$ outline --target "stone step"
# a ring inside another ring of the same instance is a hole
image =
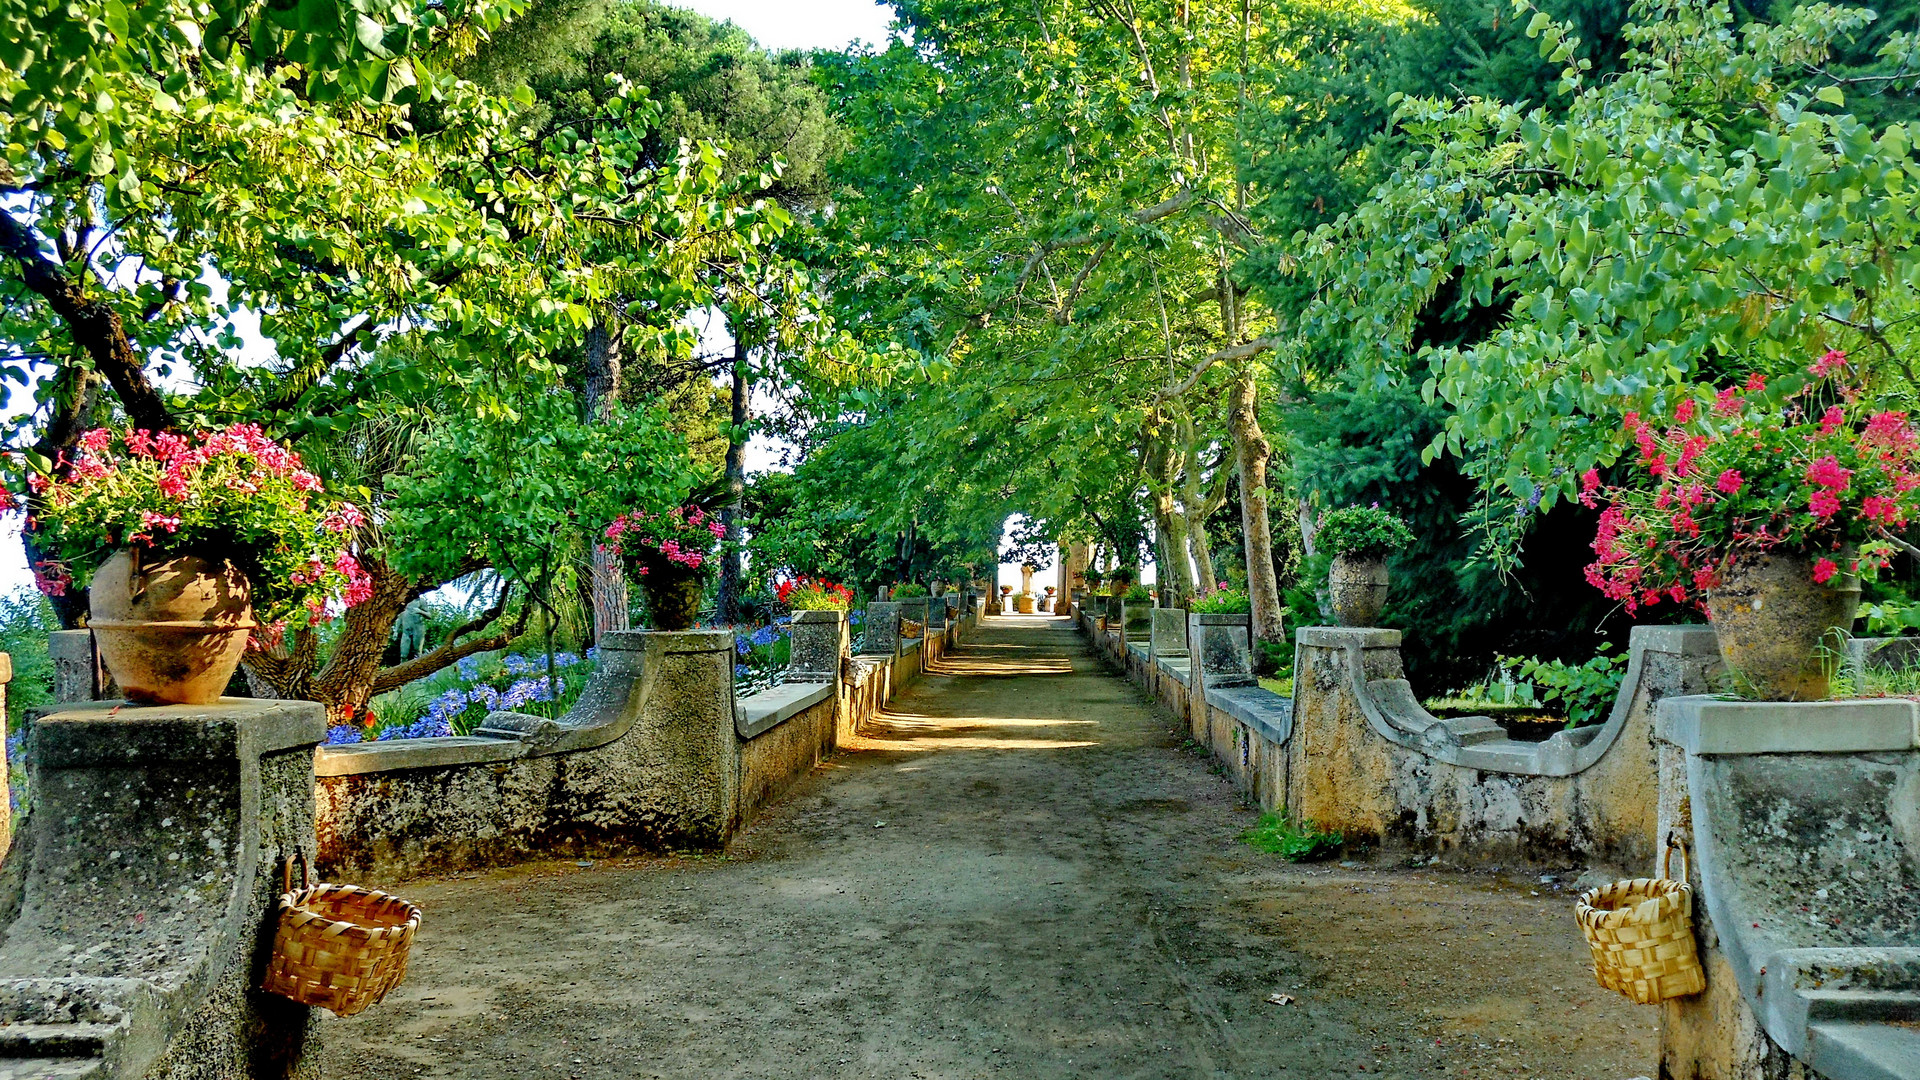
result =
[[[98,1058],[71,1058],[63,1059],[41,1058],[0,1058],[0,1080],[90,1080],[105,1076],[105,1062]]]

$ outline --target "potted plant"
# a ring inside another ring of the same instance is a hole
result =
[[[291,452],[250,424],[189,435],[94,429],[81,436],[75,460],[54,471],[29,475],[40,560],[33,567],[40,589],[61,596],[71,587],[88,587],[89,619],[103,662],[128,700],[143,703],[209,704],[218,700],[250,643],[276,642],[288,623],[329,619],[372,595],[372,584],[351,550],[364,517],[356,507],[321,497],[321,481]]]
[[[719,518],[698,507],[680,506],[659,514],[643,510],[621,514],[604,531],[606,549],[622,558],[630,572],[637,576],[648,602],[654,630],[690,630],[697,621],[706,580],[711,571],[714,554],[726,531]]]
[[[1134,567],[1122,565],[1111,571],[1107,577],[1111,595],[1124,596],[1132,585],[1138,580],[1138,573]]]
[[[1365,627],[1377,624],[1389,592],[1390,580],[1385,557],[1411,543],[1413,535],[1401,518],[1376,506],[1339,508],[1324,515],[1315,536],[1316,546],[1333,556],[1328,578],[1329,600],[1337,624],[1346,627]]]
[[[1085,569],[1083,576],[1086,582],[1088,592],[1097,594],[1103,579],[1103,573],[1098,567],[1090,566]]]
[[[1588,580],[1632,612],[1664,601],[1705,607],[1723,659],[1741,691],[1768,700],[1812,700],[1827,697],[1839,639],[1850,630],[1858,607],[1858,572],[1883,567],[1892,550],[1888,538],[1920,513],[1920,438],[1904,412],[1874,409],[1842,352],[1830,351],[1806,372],[1770,385],[1758,375],[1702,398],[1683,397],[1659,426],[1630,412],[1623,427],[1636,451],[1622,483],[1604,485],[1596,468],[1581,477],[1582,501],[1592,508],[1605,504],[1593,546],[1597,559],[1586,569]]]

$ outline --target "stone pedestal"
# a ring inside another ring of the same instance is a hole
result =
[[[1104,598],[1104,613],[1107,628],[1117,630],[1123,625],[1124,615],[1124,602],[1120,596],[1110,594]]]
[[[901,610],[899,602],[877,601],[867,605],[864,618],[865,652],[872,655],[899,656],[901,641]]]
[[[1153,603],[1147,599],[1136,601],[1122,601],[1122,624],[1125,637],[1129,640],[1143,640],[1148,637],[1152,623],[1152,614],[1155,609]]]
[[[836,681],[840,675],[843,657],[848,654],[848,621],[845,613],[831,610],[796,611],[790,626],[791,656],[787,676],[789,681],[815,683]]]
[[[139,708],[102,702],[56,711],[37,720],[29,759],[35,805],[21,843],[0,871],[0,887],[17,900],[0,949],[0,978],[10,989],[0,1002],[0,1076],[73,1076],[273,1080],[312,1075],[303,1063],[311,1010],[257,990],[285,858],[303,851],[313,860],[313,748],[325,735],[325,713],[318,703],[229,699],[215,705]]]
[[[1208,689],[1258,685],[1251,664],[1251,631],[1250,616],[1243,614],[1214,614],[1192,613],[1187,616],[1187,639],[1190,661],[1190,688],[1196,695]]]
[[[1660,1076],[1673,1080],[1759,1080],[1816,1076],[1831,1080],[1892,1080],[1920,1075],[1920,801],[1920,703],[1895,699],[1807,703],[1737,702],[1696,696],[1666,698],[1658,708],[1662,824],[1668,835],[1691,846],[1696,928],[1708,985],[1704,993],[1662,1004]]]
[[[1188,613],[1184,609],[1166,608],[1153,608],[1151,614],[1150,652],[1153,659],[1184,659],[1188,657]]]

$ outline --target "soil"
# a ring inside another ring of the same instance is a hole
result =
[[[1572,913],[1570,880],[1369,863],[1292,865],[1237,840],[1259,817],[1187,742],[1173,719],[1095,661],[1063,619],[996,616],[898,700],[880,723],[742,833],[725,855],[530,864],[456,878],[390,883],[426,910],[407,981],[384,1002],[355,1018],[322,1020],[319,1055],[325,1076],[505,1078],[878,1078],[1523,1077],[1621,1080],[1654,1072],[1656,1014],[1596,988]]]

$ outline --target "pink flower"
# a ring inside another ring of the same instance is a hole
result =
[[[1823,415],[1820,424],[1821,434],[1831,434],[1838,430],[1844,422],[1844,413],[1840,406],[1836,405],[1828,408]]]
[[[1818,460],[1808,467],[1805,475],[1808,481],[1835,492],[1844,490],[1849,486],[1852,472],[1842,467],[1834,456],[1829,455]]]
[[[98,428],[87,431],[79,438],[79,446],[87,453],[98,455],[105,455],[110,452],[113,438],[112,432],[104,428]]]
[[[1766,386],[1766,380],[1764,376],[1758,373],[1750,374],[1744,385],[1746,390],[1750,392],[1759,392],[1764,390]]]
[[[1674,411],[1674,419],[1681,424],[1689,423],[1694,419],[1696,412],[1696,402],[1691,397],[1680,400]]]
[[[162,528],[169,533],[176,533],[181,523],[181,518],[177,516],[169,516],[143,510],[141,514],[142,529],[150,529],[156,527]]]
[[[1640,415],[1637,411],[1630,411],[1625,416],[1623,420],[1623,427],[1625,431],[1638,433],[1643,426]]]
[[[1808,501],[1809,510],[1815,518],[1823,521],[1837,514],[1841,507],[1839,500],[1831,491],[1823,490],[1813,494]]]
[[[1865,498],[1862,504],[1862,516],[1868,520],[1889,526],[1905,525],[1905,517],[1901,512],[1897,500],[1889,497],[1876,495]]]
[[[1830,350],[1811,365],[1809,369],[1810,373],[1817,377],[1825,377],[1844,368],[1846,359],[1846,352],[1839,350]]]
[[[1824,584],[1829,581],[1835,576],[1839,569],[1836,563],[1829,559],[1822,558],[1815,563],[1812,572],[1812,580],[1817,583]]]
[[[189,492],[189,486],[186,480],[178,471],[170,470],[160,477],[157,484],[162,492],[172,498],[185,500]]]
[[[1716,394],[1713,409],[1715,414],[1723,417],[1735,415],[1740,411],[1741,401],[1737,388],[1729,386],[1721,390]]]
[[[1734,469],[1726,469],[1718,478],[1715,485],[1716,490],[1726,494],[1735,494],[1742,488],[1744,481],[1739,471]]]

